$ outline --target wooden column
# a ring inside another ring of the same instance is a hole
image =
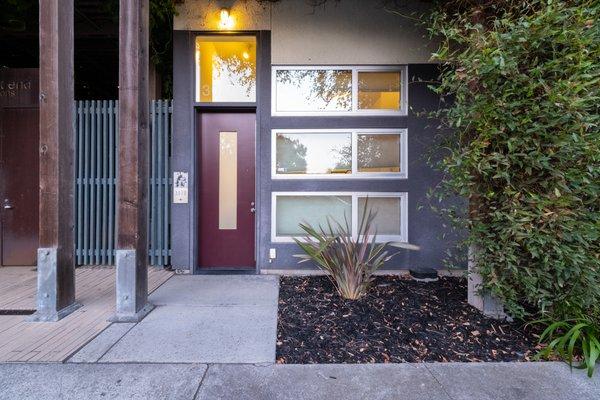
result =
[[[39,128],[39,234],[37,311],[30,319],[34,321],[57,321],[74,310],[79,306],[75,301],[74,228],[73,216],[74,212],[74,163],[74,66],[73,55],[74,15],[73,0],[39,0],[39,56],[40,60],[39,77],[40,93],[39,109],[40,115]]]
[[[119,169],[117,188],[117,249],[116,253],[117,285],[116,312],[114,320],[120,322],[133,322],[141,320],[152,308],[147,299],[148,284],[147,269],[148,260],[147,231],[147,198],[149,153],[148,155],[149,117],[148,75],[149,8],[148,0],[120,0],[119,37],[119,149],[118,163]]]

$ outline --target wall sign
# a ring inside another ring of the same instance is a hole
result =
[[[185,172],[178,171],[173,173],[173,203],[178,204],[188,204],[188,174],[189,173]]]

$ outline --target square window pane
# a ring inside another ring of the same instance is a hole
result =
[[[363,217],[366,203],[368,204],[368,209],[377,213],[374,222],[377,231],[377,235],[401,235],[401,198],[395,197],[369,197],[367,202],[367,197],[360,197],[358,200],[358,225],[361,222]]]
[[[401,75],[400,71],[358,71],[358,108],[365,110],[389,110],[398,111],[401,107]]]
[[[357,147],[357,168],[358,172],[382,173],[396,172],[400,172],[401,161],[400,157],[401,143],[401,134],[358,134]]]
[[[318,196],[288,195],[276,197],[276,236],[302,236],[306,233],[299,227],[299,223],[307,223],[315,227],[327,225],[327,216],[342,224],[345,224],[345,217],[350,225],[352,210],[352,200],[351,196]]]
[[[196,80],[196,101],[201,102],[256,102],[256,37],[206,36],[197,36],[196,41],[195,66]]]
[[[276,133],[276,173],[281,175],[290,174],[348,174],[352,172],[352,144],[351,133],[332,133],[321,132],[317,133]]]
[[[352,70],[331,70],[323,69],[321,70],[276,70],[276,110],[280,112],[352,111]]]

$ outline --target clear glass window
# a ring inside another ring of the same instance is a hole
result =
[[[273,179],[407,179],[407,133],[405,129],[302,129],[273,129],[272,134],[272,147],[271,170]]]
[[[310,69],[304,70],[294,69],[276,70],[275,79],[276,100],[275,107],[278,112],[314,112],[327,111],[331,112],[352,110],[352,70],[324,69]]]
[[[401,172],[401,134],[379,134],[375,133],[363,134],[359,133],[357,141],[357,172],[380,173]]]
[[[352,173],[352,133],[332,133],[320,132],[318,133],[276,133],[276,173],[281,175],[292,174],[310,175],[319,174],[347,174]]]
[[[256,38],[243,36],[197,36],[196,41],[195,63],[196,87],[196,102],[256,102]]]
[[[301,223],[307,223],[315,227],[327,224],[327,216],[343,224],[345,219],[350,223],[352,216],[352,196],[317,196],[287,195],[276,197],[276,236],[290,237],[291,236],[303,236],[304,234],[299,225]]]
[[[399,111],[401,108],[401,71],[358,71],[358,110],[384,110]]]

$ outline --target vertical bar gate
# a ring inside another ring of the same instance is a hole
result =
[[[76,210],[75,243],[77,265],[114,265],[116,216],[115,200],[116,196],[118,125],[118,100],[86,100],[76,102],[76,139],[75,158],[76,166],[75,198]],[[172,128],[172,102],[168,100],[156,100],[151,102],[150,125],[150,177],[148,197],[149,201],[149,230],[148,234],[149,246],[149,265],[164,266],[170,263],[170,206],[171,191],[170,168],[170,148]]]

